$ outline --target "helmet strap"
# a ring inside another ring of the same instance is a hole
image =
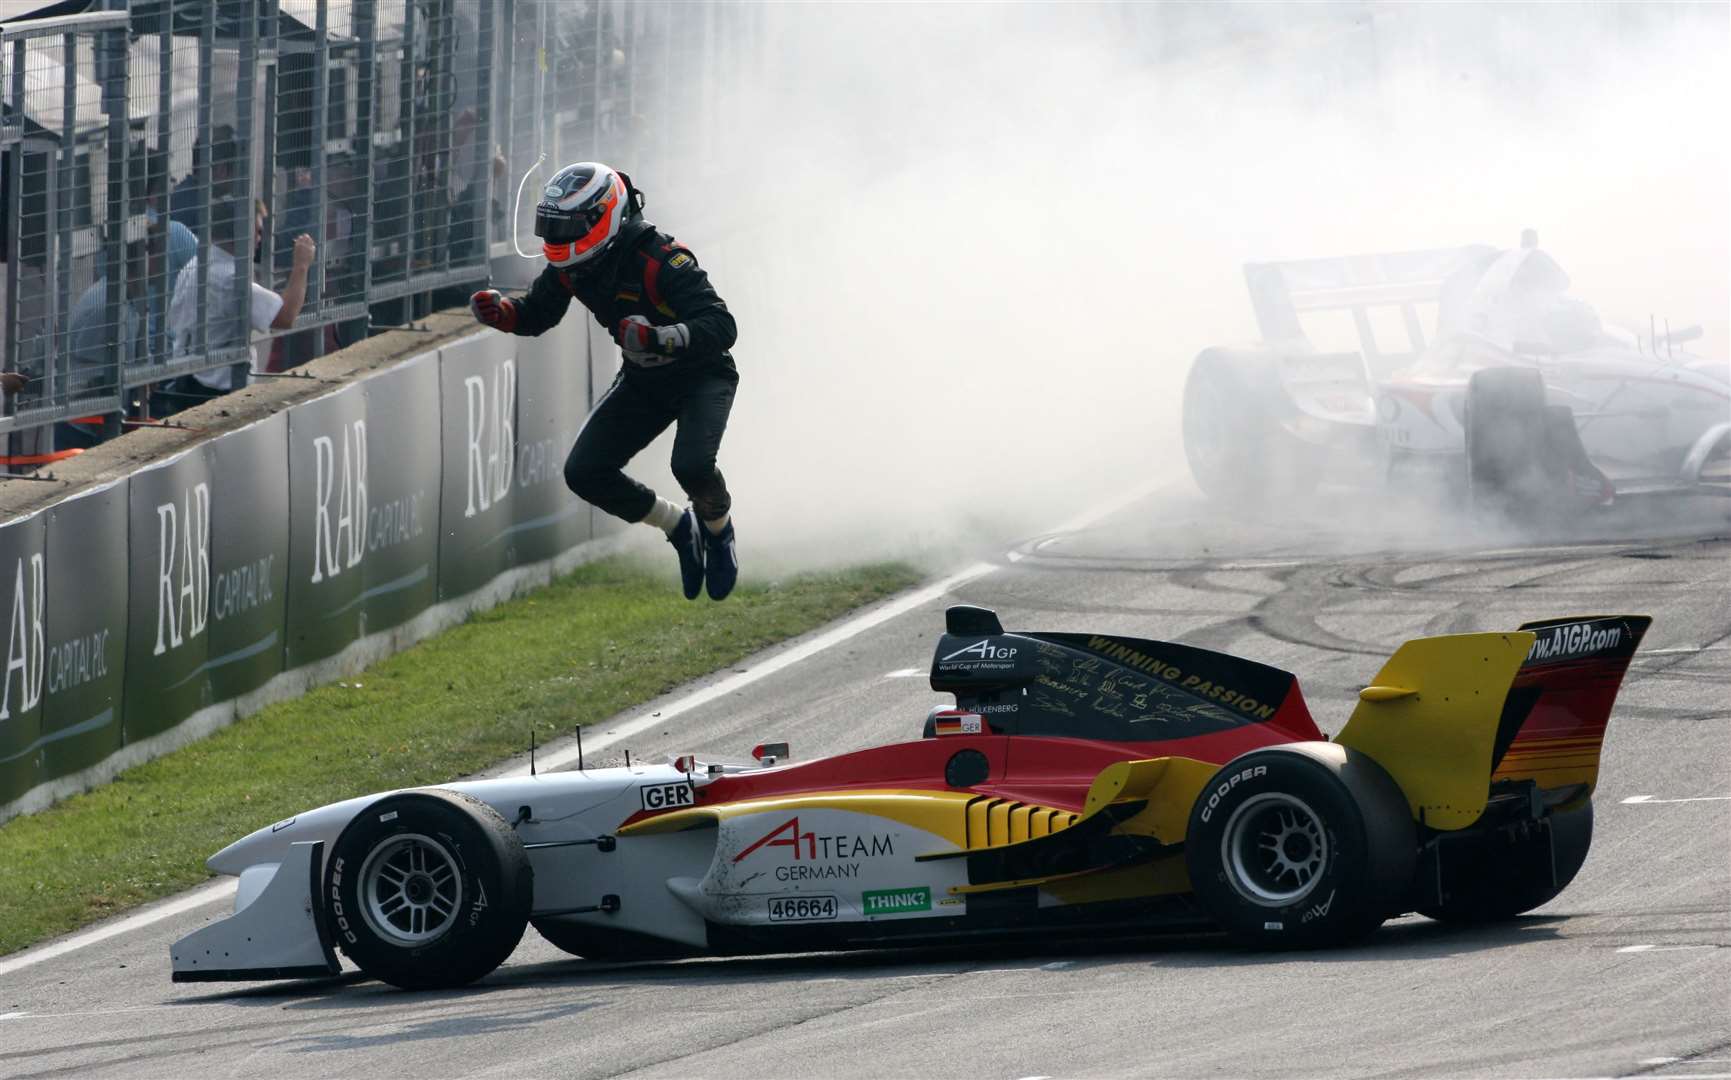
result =
[[[627,195],[628,216],[636,216],[641,215],[646,201],[642,192],[635,187],[629,175],[622,170],[615,170],[626,187]]]

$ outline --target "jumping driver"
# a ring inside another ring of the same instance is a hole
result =
[[[473,293],[471,306],[477,321],[505,332],[534,337],[561,322],[574,296],[622,348],[622,370],[586,420],[564,465],[565,482],[579,497],[628,522],[641,522],[662,529],[678,553],[685,596],[693,600],[705,586],[712,600],[726,598],[738,578],[730,495],[715,462],[739,380],[729,349],[736,339],[736,323],[690,250],[642,218],[643,198],[626,175],[600,163],[581,162],[564,167],[547,185],[537,209],[535,228],[548,263],[525,296],[506,298],[493,289]],[[692,503],[684,510],[624,474],[623,467],[671,424],[677,425],[671,460],[672,472]]]

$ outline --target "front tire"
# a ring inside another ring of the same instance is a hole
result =
[[[1607,504],[1615,493],[1610,483],[1586,455],[1572,411],[1566,406],[1548,404],[1542,375],[1533,368],[1503,367],[1476,371],[1469,380],[1464,415],[1467,490],[1473,511],[1525,525],[1560,523],[1595,505]]]
[[[515,949],[527,924],[533,893],[532,870],[519,837],[495,810],[473,797],[448,790],[430,789],[383,797],[356,815],[337,839],[324,874],[323,893],[335,943],[365,974],[405,989],[451,988],[465,985],[491,972]]]
[[[1248,752],[1222,768],[1201,792],[1191,813],[1185,853],[1193,888],[1205,911],[1238,941],[1262,948],[1313,947],[1349,943],[1370,933],[1395,911],[1411,883],[1416,855],[1416,837],[1410,809],[1397,784],[1372,759],[1333,743],[1297,743]]]

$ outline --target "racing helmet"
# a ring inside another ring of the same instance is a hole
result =
[[[534,232],[544,241],[543,250],[549,264],[563,269],[595,264],[616,239],[633,206],[624,176],[603,163],[579,161],[562,168],[545,187],[536,211]]]

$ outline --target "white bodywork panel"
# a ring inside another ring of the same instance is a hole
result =
[[[718,820],[680,831],[615,837],[611,846],[582,842],[613,835],[634,813],[690,806],[694,789],[710,781],[702,770],[691,776],[670,766],[639,766],[441,785],[480,798],[515,826],[535,870],[531,918],[643,934],[703,949],[711,923],[750,927],[775,923],[854,922],[965,915],[967,898],[950,890],[967,883],[965,859],[915,860],[920,855],[956,850],[950,840],[869,811],[762,800],[762,808],[732,803]],[[209,859],[211,870],[241,877],[234,914],[179,940],[171,950],[178,979],[303,977],[336,970],[321,939],[316,902],[324,874],[313,853],[328,856],[346,825],[366,807],[392,791],[325,806],[252,833]],[[619,898],[618,910],[578,910],[601,907],[604,895]]]

